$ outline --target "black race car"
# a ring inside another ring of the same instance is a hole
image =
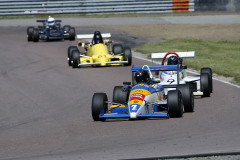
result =
[[[27,30],[27,40],[30,41],[37,42],[40,40],[61,40],[65,39],[71,40],[75,40],[75,28],[70,26],[71,25],[66,25],[61,28],[61,20],[55,20],[54,25],[48,25],[48,20],[36,20],[36,22],[42,22],[42,25],[37,27],[37,28],[32,27],[28,27]]]

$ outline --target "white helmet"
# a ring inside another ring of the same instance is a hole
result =
[[[53,17],[49,16],[47,20],[48,21],[48,25],[51,26],[55,25],[55,19]]]

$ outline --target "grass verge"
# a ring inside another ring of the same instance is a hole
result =
[[[230,41],[222,41],[216,42],[212,41],[192,40],[187,40],[182,39],[178,40],[172,40],[161,43],[153,44],[146,44],[139,46],[135,51],[148,54],[150,59],[151,53],[175,51],[175,52],[180,51],[195,51],[195,58],[184,59],[183,62],[187,66],[196,70],[200,70],[200,68],[205,67],[211,67],[214,73],[227,77],[233,77],[233,83],[240,85],[240,41],[228,42]]]
[[[165,43],[151,44],[146,44],[141,46],[136,49],[138,52],[145,53],[149,54],[155,52],[184,51],[195,51],[196,56],[192,59],[184,59],[184,64],[188,65],[188,67],[193,69],[198,70],[202,67],[210,67],[214,70],[212,71],[217,74],[217,77],[222,76],[221,79],[224,79],[240,85],[240,24],[152,24],[150,25],[143,25],[139,26],[135,25],[125,26],[105,26],[105,28],[110,28],[123,30],[130,35],[139,36],[160,40],[165,40]]]

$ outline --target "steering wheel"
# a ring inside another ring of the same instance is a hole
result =
[[[164,62],[167,56],[171,54],[173,54],[177,56],[179,59],[179,55],[175,52],[168,52],[164,57],[162,60],[162,65],[164,65]]]

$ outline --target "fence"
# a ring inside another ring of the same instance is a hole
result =
[[[49,14],[104,14],[109,13],[113,14],[130,13],[156,13],[179,12],[189,12],[194,11],[194,0],[68,0],[70,1],[64,0],[27,0],[0,0],[0,16],[4,16],[15,15],[13,16],[22,15]]]

